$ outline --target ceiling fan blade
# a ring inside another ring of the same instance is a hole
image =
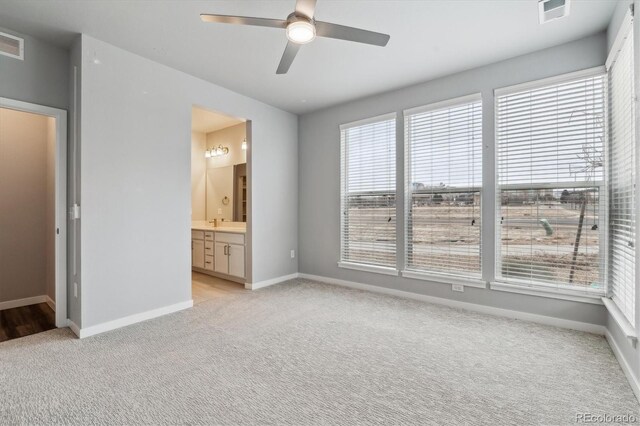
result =
[[[247,25],[267,27],[286,29],[287,21],[283,20],[263,18],[236,16],[225,15],[205,14],[201,14],[200,16],[203,22],[221,23],[243,25]]]
[[[318,0],[297,0],[295,10],[297,14],[301,14],[309,18],[313,18],[315,12],[316,2]]]
[[[390,38],[389,35],[336,24],[318,21],[315,22],[317,36],[344,40],[380,46],[386,46]]]
[[[285,50],[282,57],[276,72],[276,74],[285,74],[289,69],[296,55],[301,47],[301,45],[293,42],[289,41],[286,46]]]

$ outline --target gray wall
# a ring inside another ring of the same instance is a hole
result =
[[[454,293],[449,285],[356,271],[338,268],[339,245],[339,202],[340,124],[395,111],[401,116],[404,109],[470,94],[481,92],[483,100],[483,114],[484,164],[490,164],[494,156],[494,124],[493,89],[603,65],[606,57],[606,36],[604,32],[574,42],[387,93],[358,100],[312,113],[299,117],[299,224],[300,272],[358,282],[434,296],[578,321],[604,325],[607,316],[603,306],[467,287],[463,293]],[[489,238],[483,241],[483,263],[485,279],[492,279],[494,243]],[[490,193],[488,184],[483,196],[483,218],[495,218],[495,194]],[[403,150],[400,142],[397,155],[398,183],[402,182],[403,170],[402,162]],[[493,220],[483,220],[483,235],[494,235]],[[493,183],[494,175],[492,168],[484,166],[484,182]],[[403,229],[402,194],[399,194],[398,229]],[[403,248],[402,232],[398,232],[398,250]],[[399,125],[397,141],[402,142],[402,130]]]
[[[252,120],[252,140],[248,151],[252,190],[250,231],[252,240],[253,281],[261,281],[297,272],[297,261],[290,259],[289,251],[297,246],[297,117],[291,114],[135,55],[90,37],[82,35],[82,43],[80,187],[82,203],[81,244],[82,328],[191,299],[190,232],[190,167],[191,109],[193,105]]]
[[[80,158],[81,146],[80,142],[81,130],[81,104],[82,52],[82,39],[79,35],[73,42],[70,52],[70,60],[68,66],[68,78],[70,110],[68,117],[69,124],[68,132],[67,167],[68,171],[67,182],[67,203],[70,208],[75,204],[81,205],[80,190]],[[80,268],[81,264],[81,247],[80,230],[81,220],[68,221],[67,279],[68,283],[67,294],[67,314],[69,319],[79,327],[82,327],[82,307],[80,302],[82,294]]]
[[[48,140],[50,123],[53,119],[40,115],[0,108],[0,206],[0,285],[0,302],[4,302],[47,294],[47,244],[47,229],[47,148]]]
[[[46,43],[34,38],[8,29],[0,28],[0,31],[21,37],[25,39],[25,57],[23,61],[5,56],[0,56],[0,97],[4,97],[67,110],[69,104],[68,75],[69,51]]]
[[[633,4],[633,0],[618,0],[618,2],[609,25],[607,29],[607,51],[609,51],[614,41],[621,23],[631,4]]]

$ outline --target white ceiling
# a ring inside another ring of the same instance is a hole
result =
[[[275,72],[286,43],[284,31],[276,29],[205,23],[200,21],[199,13],[232,14],[285,19],[294,8],[295,0],[153,0],[90,0],[0,0],[0,26],[68,46],[74,35],[82,32],[122,48],[294,113],[303,113],[345,101],[409,85],[575,40],[605,29],[616,5],[616,0],[572,0],[570,17],[538,25],[537,0],[318,0],[316,19],[387,33],[391,35],[390,43],[384,48],[337,40],[319,38],[301,49],[288,74],[276,76]]]
[[[196,107],[192,107],[192,131],[203,133],[209,133],[239,124],[245,121],[230,116]]]

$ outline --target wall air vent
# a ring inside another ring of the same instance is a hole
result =
[[[5,33],[0,32],[0,55],[3,55],[22,60],[24,59],[24,39]]]
[[[540,25],[569,15],[570,7],[570,0],[538,0],[539,12],[539,19]]]

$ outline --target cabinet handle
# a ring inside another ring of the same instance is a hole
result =
[[[210,261],[208,261],[204,263],[208,264],[212,264],[211,263]]]
[[[223,251],[225,256],[226,254],[227,256],[227,246],[225,245]]]
[[[231,246],[227,245],[227,255],[229,256],[231,255],[230,251],[230,247]]]

